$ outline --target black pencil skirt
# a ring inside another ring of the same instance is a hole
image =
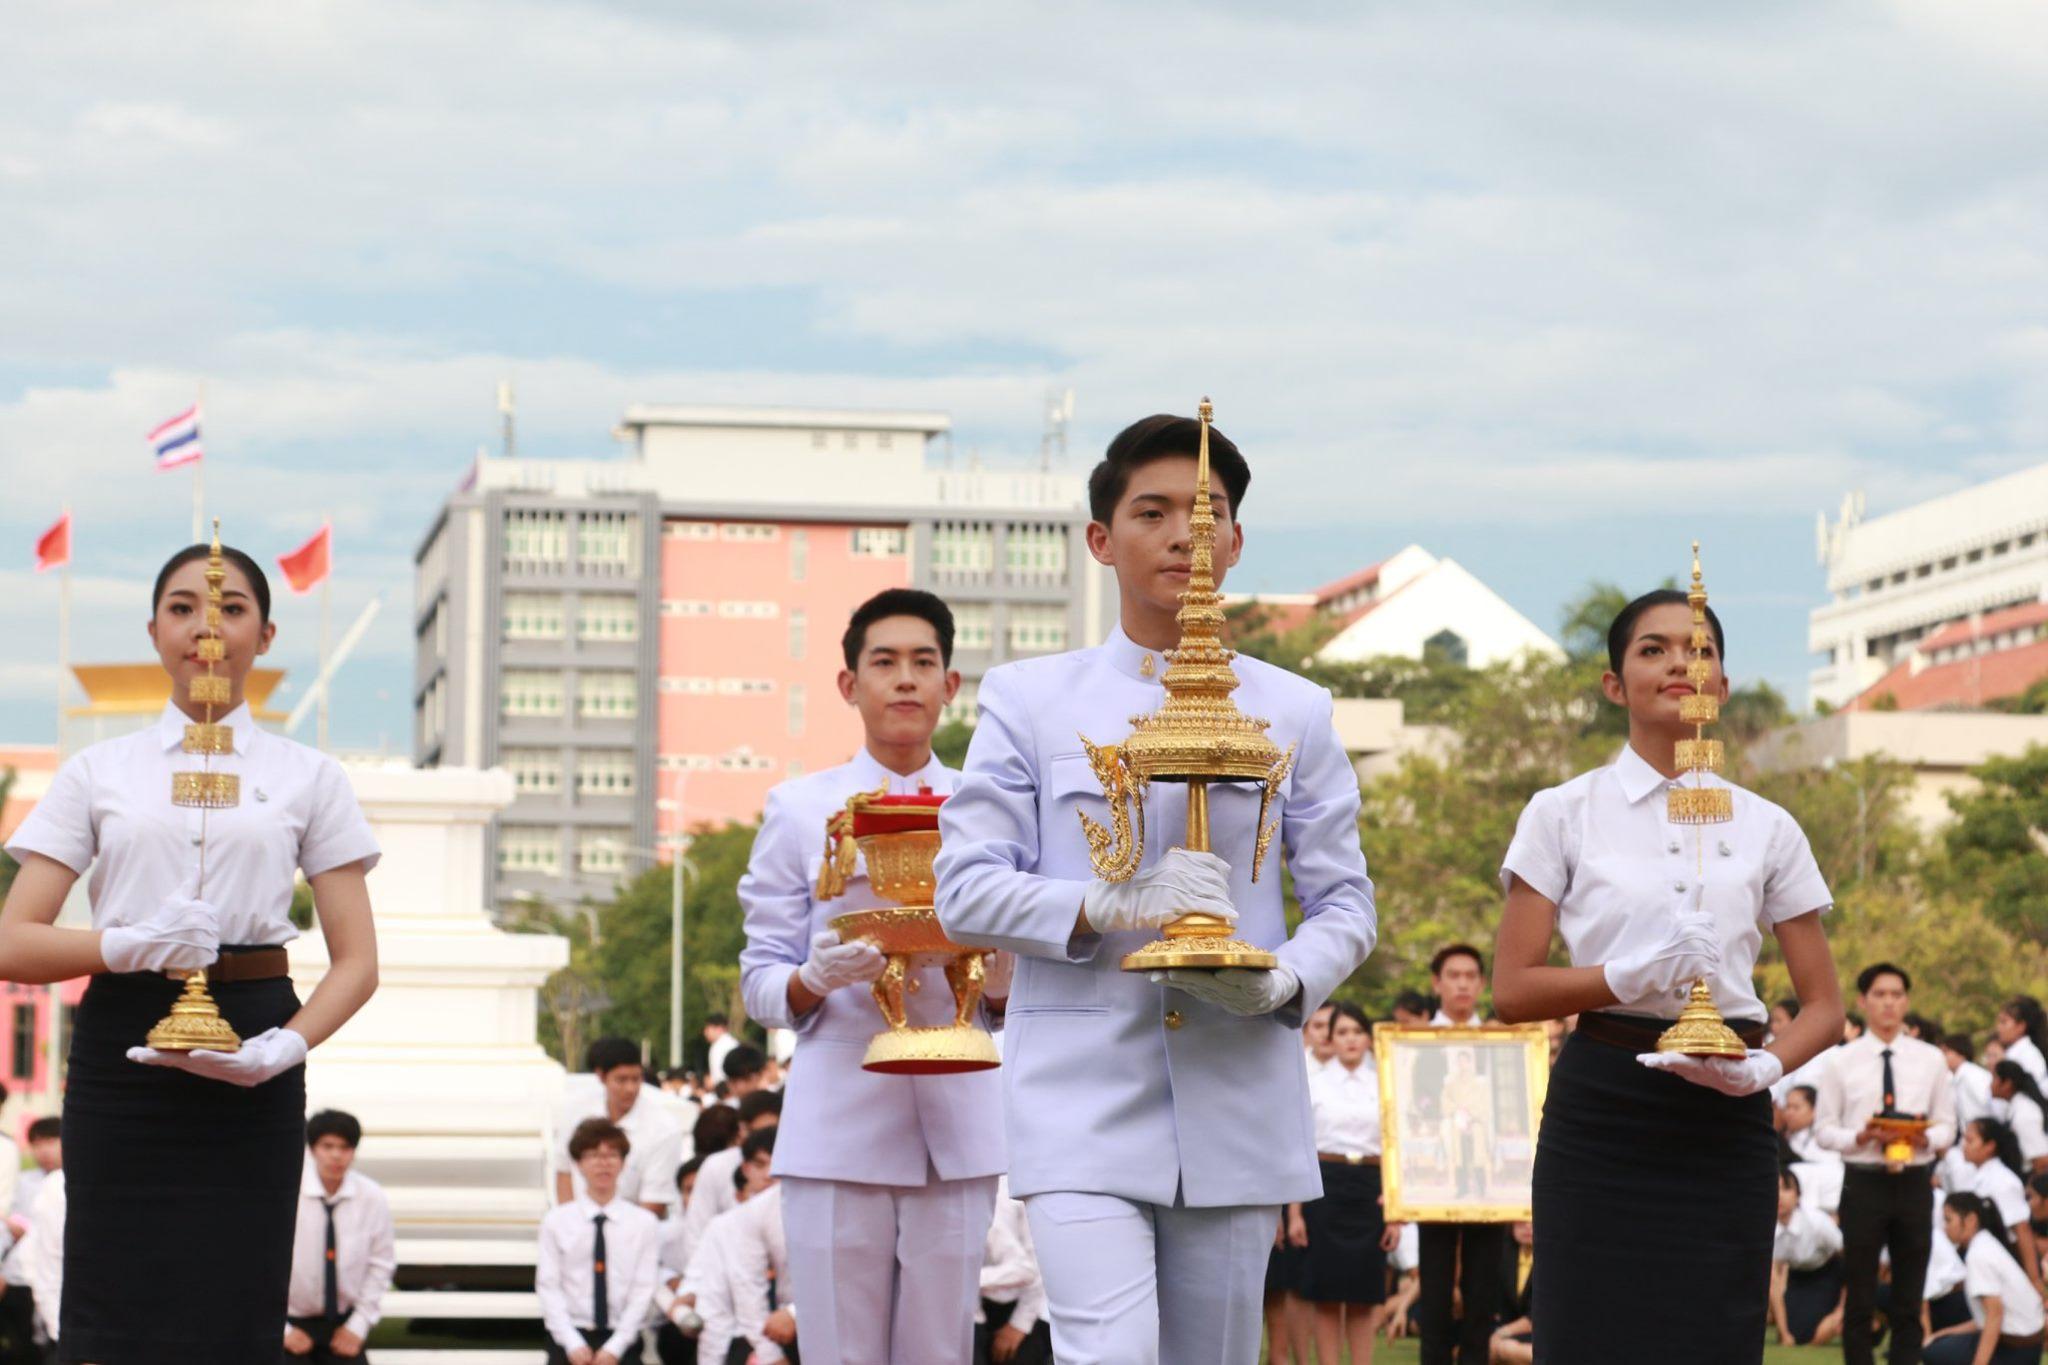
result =
[[[1568,1039],[1553,1071],[1546,1096],[1533,1176],[1535,1268],[1534,1355],[1539,1365],[1755,1365],[1762,1360],[1776,1210],[1776,1143],[1768,1094],[1734,1098],[1639,1064],[1633,1051],[1574,1034]]]
[[[1386,1298],[1386,1255],[1379,1244],[1385,1228],[1380,1202],[1382,1173],[1378,1165],[1350,1165],[1328,1162],[1321,1166],[1325,1196],[1302,1206],[1309,1239],[1301,1295],[1312,1302],[1369,1305],[1381,1304]]]
[[[95,976],[76,1011],[63,1120],[67,1203],[59,1360],[100,1365],[275,1365],[280,1362],[296,1213],[304,1160],[305,1085],[303,1065],[251,1089],[133,1062],[125,1056],[166,1013],[182,986],[156,973]],[[288,1022],[300,1003],[288,978],[210,986],[225,1018],[244,1039]]]

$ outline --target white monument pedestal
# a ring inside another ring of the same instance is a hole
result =
[[[486,909],[483,852],[487,823],[514,798],[513,779],[504,771],[363,766],[349,766],[349,776],[384,853],[368,881],[378,929],[381,986],[367,1005],[333,1038],[313,1052],[308,1071],[309,1113],[332,1107],[355,1114],[364,1127],[359,1167],[386,1187],[397,1223],[400,1268],[445,1267],[436,1283],[485,1283],[486,1289],[394,1289],[385,1304],[385,1317],[539,1319],[530,1281],[538,1223],[548,1204],[545,1158],[565,1072],[536,1042],[537,999],[544,980],[568,960],[568,945],[558,936],[505,933],[492,925]],[[317,927],[291,945],[292,975],[302,998],[318,983],[329,961]]]

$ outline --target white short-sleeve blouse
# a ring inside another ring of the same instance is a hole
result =
[[[1574,966],[1593,966],[1667,942],[1678,915],[1702,904],[1720,932],[1723,966],[1709,985],[1724,1018],[1761,1021],[1768,1016],[1751,979],[1765,930],[1783,921],[1832,906],[1830,894],[1801,829],[1784,809],[1713,774],[1688,775],[1684,784],[1723,786],[1733,791],[1734,821],[1706,826],[1677,825],[1668,820],[1666,793],[1674,784],[1628,746],[1615,763],[1536,794],[1525,809],[1500,871],[1504,889],[1515,876],[1558,906],[1558,927]],[[1618,1002],[1617,1011],[1664,1018],[1675,1017],[1688,993],[1682,989],[1670,997]]]
[[[257,728],[246,704],[224,719],[233,729],[233,752],[205,759],[181,751],[187,716],[169,703],[156,723],[145,730],[89,746],[69,759],[6,846],[17,860],[42,853],[87,878],[94,928],[147,923],[198,867],[202,818],[207,852],[202,897],[220,912],[220,941],[225,945],[280,946],[298,935],[288,916],[297,870],[310,877],[357,862],[373,868],[381,853],[340,764],[326,754]],[[209,761],[213,770],[240,774],[240,803],[233,808],[202,811],[171,804],[172,773],[198,770]]]

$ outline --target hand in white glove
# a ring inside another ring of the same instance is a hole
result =
[[[1096,933],[1155,929],[1193,910],[1220,916],[1234,925],[1238,915],[1230,902],[1229,865],[1213,853],[1176,848],[1169,851],[1158,863],[1123,882],[1093,881],[1086,895],[1083,912],[1089,925]]]
[[[250,1088],[271,1079],[306,1061],[309,1046],[301,1035],[289,1028],[274,1028],[243,1041],[240,1051],[229,1053],[212,1051],[166,1052],[145,1046],[128,1049],[127,1057],[134,1062],[186,1071],[203,1077]]]
[[[1253,1016],[1271,1013],[1291,1001],[1300,990],[1300,982],[1295,973],[1282,965],[1269,970],[1226,968],[1214,970],[1191,970],[1177,969],[1147,974],[1153,982],[1167,985],[1240,1016]]]
[[[217,959],[219,945],[218,912],[212,905],[195,897],[199,876],[195,869],[146,923],[110,927],[101,934],[101,955],[110,973],[199,969],[210,965]]]
[[[1638,1055],[1638,1062],[1653,1069],[1668,1071],[1696,1084],[1736,1097],[1748,1096],[1768,1089],[1784,1076],[1784,1067],[1776,1055],[1765,1050],[1751,1049],[1744,1058],[1720,1057],[1699,1058],[1677,1053],[1647,1053]]]
[[[822,931],[813,938],[809,959],[798,969],[798,978],[806,989],[821,997],[843,987],[871,982],[882,973],[886,965],[885,955],[871,943],[861,940],[842,942],[836,932]]]
[[[1016,961],[1014,953],[999,950],[988,953],[984,959],[983,998],[992,1001],[1006,1001],[1010,994],[1013,984]]]
[[[1683,1000],[1694,980],[1712,976],[1721,966],[1721,946],[1711,918],[1702,912],[1681,916],[1665,943],[1618,958],[1603,965],[1604,977],[1620,1005],[1652,1005],[1662,1009],[1666,1004]]]

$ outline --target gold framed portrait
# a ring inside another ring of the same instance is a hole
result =
[[[1542,1025],[1441,1028],[1384,1025],[1373,1032],[1381,1099],[1383,1199],[1387,1221],[1440,1222],[1516,1222],[1531,1218],[1533,1162],[1549,1067],[1549,1041]]]

